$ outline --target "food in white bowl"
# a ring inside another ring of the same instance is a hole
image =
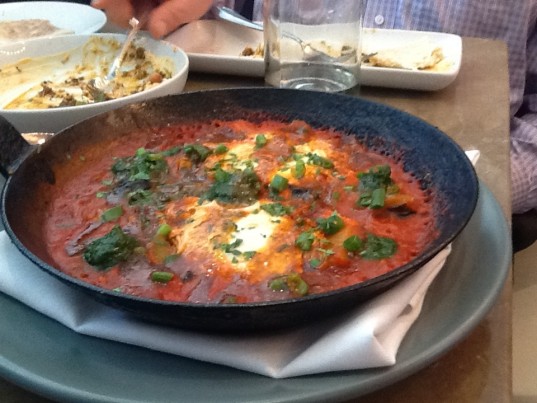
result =
[[[114,81],[104,90],[97,89],[89,83],[93,78],[106,76],[109,67],[125,39],[125,35],[113,34],[74,35],[43,39],[38,39],[0,47],[2,62],[0,66],[0,113],[6,118],[21,132],[56,132],[80,120],[117,107],[124,104],[181,92],[184,87],[188,72],[188,57],[183,51],[170,44],[144,36],[135,40],[124,60]]]
[[[17,40],[22,40],[46,36],[47,37],[69,34],[73,34],[73,31],[60,28],[56,26],[46,19],[23,19],[21,20],[14,20],[0,21],[0,43],[8,43]]]
[[[106,14],[102,11],[85,4],[61,1],[51,1],[14,1],[6,2],[0,1],[0,45],[6,45],[18,41],[42,37],[47,37],[71,34],[90,34],[98,32],[107,22]]]

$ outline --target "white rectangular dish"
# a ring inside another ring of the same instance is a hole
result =
[[[362,53],[369,54],[378,52],[389,53],[393,51],[394,57],[404,57],[407,61],[409,57],[421,57],[424,49],[440,48],[443,56],[442,61],[435,70],[425,70],[398,68],[376,67],[363,63],[361,71],[361,85],[432,91],[439,90],[446,87],[455,80],[459,72],[462,54],[462,40],[458,35],[432,32],[374,29],[364,29],[362,49]],[[260,77],[264,76],[264,61],[262,57],[240,56],[246,46],[254,49],[263,43],[263,36],[261,32],[220,21],[208,20],[199,20],[186,25],[168,36],[166,40],[181,48],[188,54],[190,62],[190,70],[198,72],[249,76]]]

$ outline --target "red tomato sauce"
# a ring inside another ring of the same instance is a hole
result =
[[[215,121],[210,123],[163,127],[140,131],[91,147],[71,156],[69,164],[58,171],[56,188],[45,227],[48,250],[60,269],[73,277],[104,288],[148,298],[190,302],[238,303],[280,300],[325,292],[356,284],[386,273],[414,259],[437,234],[430,195],[422,190],[418,181],[391,158],[368,150],[352,136],[329,130],[313,129],[304,122],[283,123],[274,121],[260,123]]]

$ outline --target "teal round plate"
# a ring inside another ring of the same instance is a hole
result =
[[[468,225],[455,241],[453,250],[446,265],[433,283],[428,293],[420,316],[403,341],[395,365],[386,368],[340,372],[278,380],[217,365],[202,362],[78,334],[7,296],[0,294],[0,376],[24,388],[51,399],[73,402],[219,402],[242,402],[333,401],[349,399],[380,389],[418,371],[435,360],[468,334],[485,316],[496,300],[502,289],[509,270],[511,258],[511,242],[506,220],[496,200],[487,187],[480,183],[480,195],[477,207]]]

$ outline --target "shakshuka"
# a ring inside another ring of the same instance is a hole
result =
[[[196,303],[239,303],[282,300],[330,291],[365,281],[391,271],[415,258],[437,234],[430,193],[421,189],[419,181],[392,158],[367,149],[352,135],[312,127],[301,121],[288,122],[266,121],[260,123],[238,120],[176,125],[141,130],[86,149],[78,154],[69,155],[69,168],[57,173],[55,191],[45,228],[49,252],[60,269],[71,276],[103,288],[147,298]]]

